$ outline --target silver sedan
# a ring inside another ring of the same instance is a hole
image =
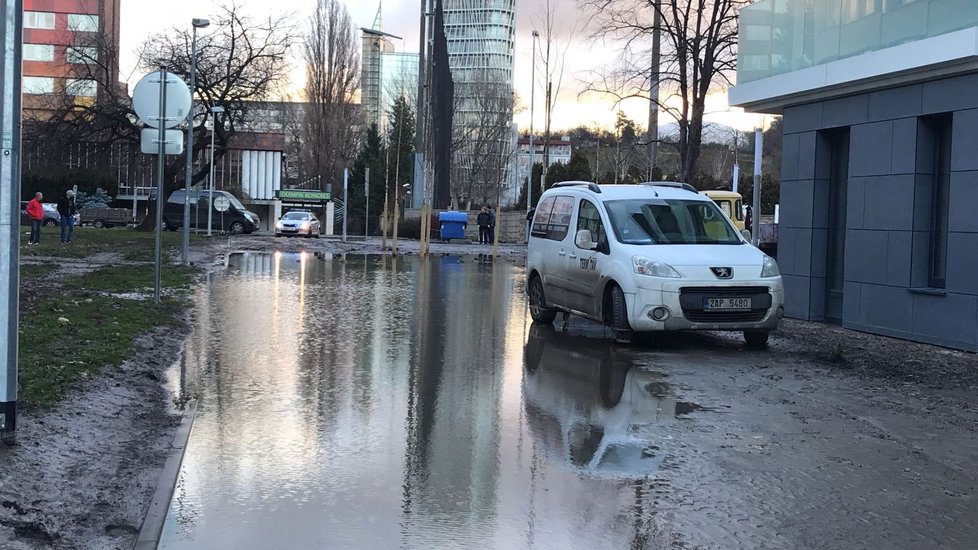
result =
[[[275,237],[298,235],[319,238],[319,234],[321,229],[321,224],[317,217],[311,212],[307,211],[298,211],[294,210],[287,213],[280,218],[276,225]]]

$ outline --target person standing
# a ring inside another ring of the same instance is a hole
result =
[[[496,213],[493,207],[489,207],[488,211],[489,217],[489,229],[488,242],[495,244]]]
[[[489,223],[490,219],[486,207],[483,207],[477,216],[477,223],[479,230],[479,244],[485,244],[489,242],[488,236],[489,234]]]
[[[76,205],[75,204],[75,194],[73,190],[68,190],[65,196],[58,201],[57,208],[60,216],[61,236],[61,242],[66,244],[71,243],[75,224]]]
[[[42,203],[43,199],[43,193],[37,192],[32,200],[28,202],[26,209],[29,218],[31,229],[29,244],[40,244],[41,228],[44,216],[44,212]]]

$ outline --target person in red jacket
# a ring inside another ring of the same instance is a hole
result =
[[[30,240],[28,244],[39,244],[44,213],[42,204],[43,194],[37,191],[33,200],[28,202],[26,209],[30,222],[31,228]]]

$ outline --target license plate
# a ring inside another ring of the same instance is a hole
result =
[[[703,304],[704,311],[739,311],[752,309],[752,298],[705,298]]]

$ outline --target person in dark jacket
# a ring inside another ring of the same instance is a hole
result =
[[[76,209],[75,200],[75,194],[73,190],[68,190],[65,196],[58,200],[57,209],[60,216],[61,238],[61,242],[66,244],[71,242],[74,230]]]
[[[485,244],[489,242],[489,233],[490,217],[487,209],[483,207],[477,216],[477,224],[479,228],[479,244]]]
[[[44,212],[42,203],[43,199],[43,193],[37,192],[32,200],[27,203],[26,210],[29,218],[31,229],[30,237],[28,245],[40,244],[41,228],[44,216]]]
[[[493,207],[488,207],[489,220],[489,224],[488,243],[495,243],[496,215],[495,211]]]

